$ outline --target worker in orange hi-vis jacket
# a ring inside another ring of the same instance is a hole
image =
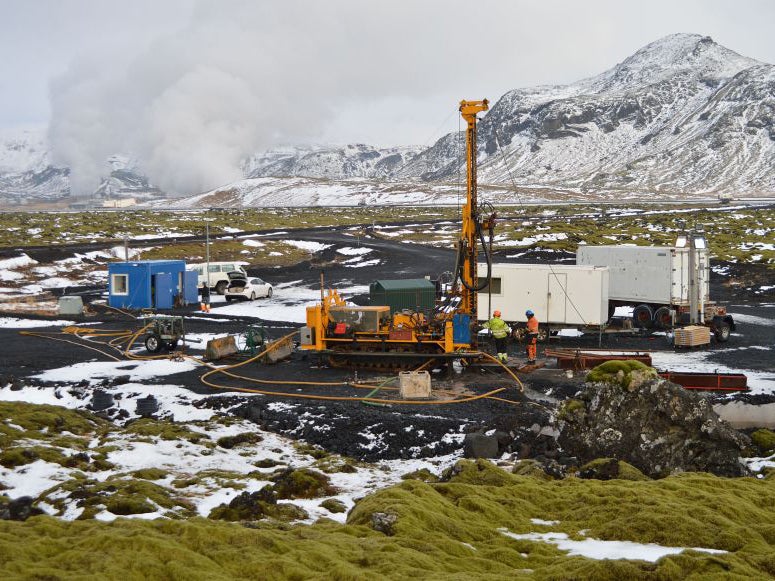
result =
[[[536,347],[538,334],[539,324],[538,320],[532,310],[528,309],[525,314],[527,318],[527,334],[526,338],[527,342],[526,349],[528,359],[527,364],[536,364]]]

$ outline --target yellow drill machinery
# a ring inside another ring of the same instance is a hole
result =
[[[462,213],[462,228],[457,247],[457,255],[453,282],[444,290],[429,314],[408,310],[392,313],[389,305],[348,306],[335,289],[324,292],[324,282],[321,275],[321,303],[307,308],[306,326],[301,329],[301,349],[327,355],[331,364],[339,366],[361,366],[381,368],[400,368],[415,364],[418,360],[477,357],[477,294],[489,284],[489,277],[479,280],[477,272],[477,260],[481,242],[488,265],[495,221],[494,211],[483,219],[484,209],[477,204],[476,155],[477,113],[488,110],[488,101],[461,101],[459,111],[467,124],[466,137],[467,198]],[[489,238],[489,248],[485,237],[486,231]]]

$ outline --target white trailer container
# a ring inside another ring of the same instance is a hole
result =
[[[665,246],[654,247],[632,246],[578,246],[576,265],[609,267],[610,275],[609,299],[619,301],[660,305],[690,306],[690,249]],[[696,249],[697,280],[700,291],[698,295],[704,303],[710,302],[709,289],[710,267],[707,249]]]
[[[608,319],[609,269],[604,267],[563,265],[494,263],[491,269],[491,305],[487,305],[490,295],[488,287],[479,292],[478,301],[478,317],[480,321],[488,320],[494,310],[500,310],[504,321],[525,324],[525,310],[532,309],[540,323],[552,327],[599,327],[605,325]],[[479,278],[487,276],[487,265],[480,263],[478,269]]]
[[[724,306],[718,305],[710,300],[710,258],[707,248],[674,247],[668,246],[653,247],[635,246],[584,246],[577,248],[577,265],[607,267],[610,271],[609,297],[612,307],[627,305],[633,307],[632,318],[635,325],[642,328],[655,327],[665,329],[696,322],[710,326],[718,341],[725,342],[736,327],[733,319]],[[695,253],[692,261],[691,251]]]

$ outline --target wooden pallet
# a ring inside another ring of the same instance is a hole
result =
[[[677,347],[692,347],[706,345],[710,344],[710,331],[709,327],[701,326],[688,326],[686,327],[676,328],[674,334],[674,345]]]

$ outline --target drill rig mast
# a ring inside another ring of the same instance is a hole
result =
[[[458,244],[458,267],[455,275],[462,285],[460,290],[461,302],[459,311],[468,314],[473,322],[477,321],[478,292],[484,289],[489,282],[489,272],[486,280],[480,284],[477,271],[478,241],[483,238],[483,230],[488,229],[492,240],[495,216],[494,212],[486,221],[481,221],[477,198],[477,113],[488,110],[488,99],[478,101],[461,101],[459,109],[463,118],[467,122],[466,141],[467,196],[462,215],[462,223],[461,238]],[[488,266],[490,262],[488,254]]]
[[[480,280],[477,272],[477,259],[480,241],[483,250],[487,250],[484,234],[486,229],[492,242],[495,219],[494,212],[482,220],[482,211],[477,202],[476,148],[477,113],[488,110],[488,100],[460,102],[459,112],[467,124],[466,142],[467,195],[462,214],[462,228],[458,244],[453,284],[437,301],[436,306],[431,313],[410,311],[392,312],[389,306],[372,305],[363,307],[346,305],[334,289],[324,295],[321,279],[321,304],[307,307],[307,325],[301,329],[301,348],[328,355],[331,364],[341,366],[358,365],[368,360],[366,366],[384,368],[399,367],[401,359],[408,361],[421,359],[477,357],[477,294],[489,284],[491,258],[487,252],[488,273],[485,279]]]

